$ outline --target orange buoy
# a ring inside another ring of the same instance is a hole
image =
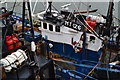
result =
[[[91,25],[91,21],[85,21],[90,25]]]
[[[96,19],[91,20],[94,22],[96,22]]]
[[[91,21],[91,24],[89,25],[94,26],[96,25],[96,22]]]
[[[6,36],[6,38],[7,50],[14,49],[14,44],[12,43],[14,43],[12,39],[11,40],[11,36]]]
[[[89,17],[85,19],[87,20],[85,21],[90,21],[92,19]]]
[[[12,39],[14,43],[15,47],[19,47],[20,45],[19,44],[19,40],[16,36],[16,34],[12,34]]]

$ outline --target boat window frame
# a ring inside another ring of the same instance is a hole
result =
[[[60,26],[55,26],[55,32],[61,32],[60,27]],[[59,27],[59,29],[57,28]]]
[[[39,27],[42,27],[42,24],[40,20],[39,25],[40,23]]]
[[[49,29],[50,31],[53,31],[53,25],[51,24],[49,24]],[[52,30],[51,29],[50,27],[52,27]]]
[[[47,23],[45,22],[43,22],[43,29],[47,29]]]
[[[94,36],[90,36],[89,38],[89,42],[95,43],[96,41],[96,37]],[[93,40],[93,38],[94,38],[94,39]]]

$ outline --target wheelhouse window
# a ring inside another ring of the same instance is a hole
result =
[[[90,42],[95,43],[95,37],[94,36],[90,36]]]
[[[39,22],[39,27],[41,27],[41,22]]]
[[[56,32],[60,32],[60,26],[56,26],[55,29]]]
[[[49,30],[52,31],[53,31],[53,25],[49,24]]]
[[[46,29],[47,29],[47,23],[43,23],[43,28]]]

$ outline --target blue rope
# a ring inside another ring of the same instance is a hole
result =
[[[55,61],[67,63],[71,64],[75,66],[83,67],[88,68],[93,68],[94,66],[87,65],[83,64],[78,64],[71,62],[67,61],[63,61],[53,60]],[[95,68],[99,70],[103,70],[108,71],[106,70],[113,72],[120,72],[120,70],[108,68],[98,67]]]
[[[120,66],[118,65],[107,64],[105,63],[93,61],[85,60],[78,60],[73,58],[69,58],[76,61],[80,63],[85,62],[89,62],[97,64],[100,64],[107,65],[120,68]],[[67,57],[66,55],[65,57]]]
[[[68,70],[63,69],[61,70],[65,72],[66,70],[66,74],[67,73],[72,77],[77,79],[81,79],[82,80],[82,77],[79,76],[72,73]]]
[[[118,65],[107,64],[105,63],[93,61],[83,60],[80,61],[83,62],[89,62],[94,63],[98,64],[96,63],[100,64],[112,66],[120,68],[120,66]]]
[[[96,79],[83,73],[73,70],[67,70],[60,66],[56,64],[55,65],[60,68],[61,68],[61,72],[66,73],[70,74],[68,75],[70,76],[78,79],[82,79],[83,78],[79,76],[72,73],[70,72],[74,72],[81,75],[89,78],[93,80],[97,80]]]
[[[100,64],[107,65],[120,68],[120,66],[118,65],[107,64],[105,63],[93,61],[87,60],[80,60],[73,58],[69,58],[76,61],[80,63],[85,62],[89,62],[97,64]],[[67,57],[66,55],[65,57]]]
[[[22,21],[22,17],[14,15],[12,15],[15,21],[16,20]],[[30,21],[25,19],[25,22],[29,22]]]
[[[71,71],[79,74],[83,76],[87,77],[91,79],[96,80],[96,79],[92,77],[85,74],[84,73],[73,70],[68,70],[68,72],[72,72]]]
[[[11,15],[14,17],[21,18],[22,20],[22,17],[15,15]]]

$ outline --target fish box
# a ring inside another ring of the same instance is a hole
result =
[[[13,25],[13,30],[16,31],[21,31],[22,29],[22,23],[17,23]]]

